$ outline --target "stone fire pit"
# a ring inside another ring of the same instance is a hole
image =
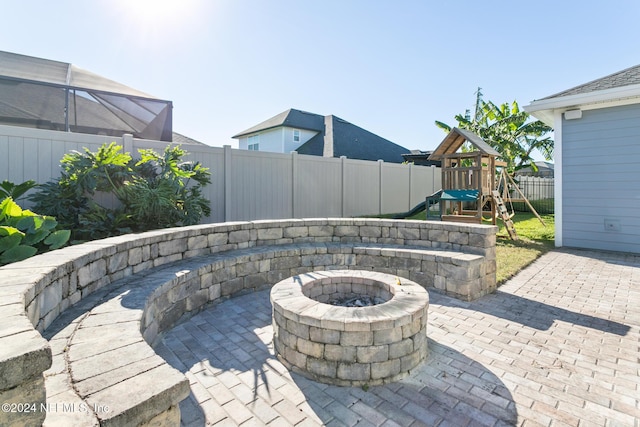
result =
[[[427,291],[420,285],[407,279],[371,271],[349,270],[334,270],[302,274],[288,278],[276,284],[271,290],[275,351],[279,359],[288,369],[323,383],[345,386],[377,385],[395,381],[405,376],[426,357],[428,351],[426,329],[428,304],[429,300]],[[363,300],[386,301],[375,305],[363,307],[349,307],[330,305],[329,301],[358,299],[361,295]]]

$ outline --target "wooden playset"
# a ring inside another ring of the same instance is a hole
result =
[[[442,190],[427,199],[426,203],[427,219],[429,219],[431,205],[435,203],[439,204],[439,216],[442,221],[450,221],[474,223],[482,223],[484,214],[490,214],[490,222],[495,225],[497,215],[502,219],[511,238],[517,241],[517,235],[511,219],[514,215],[507,210],[504,199],[509,197],[509,181],[515,187],[534,213],[542,221],[510,176],[506,172],[504,162],[497,160],[500,154],[482,139],[470,131],[454,127],[428,159],[441,161],[442,181]]]

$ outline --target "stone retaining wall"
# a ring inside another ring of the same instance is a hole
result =
[[[0,268],[0,392],[0,401],[44,403],[44,391],[41,373],[51,365],[51,353],[48,343],[38,332],[43,332],[59,314],[91,293],[127,276],[169,263],[197,256],[253,247],[311,242],[353,242],[406,245],[480,255],[484,258],[477,271],[479,278],[476,284],[480,292],[475,297],[495,290],[495,237],[497,227],[437,222],[364,219],[303,219],[209,224],[126,235],[64,248]],[[41,412],[31,413],[0,413],[0,424],[23,423],[27,425],[40,423],[45,415]],[[446,291],[448,285],[442,281],[449,273],[445,270],[433,273],[435,287]],[[252,268],[250,255],[247,264],[241,268]]]

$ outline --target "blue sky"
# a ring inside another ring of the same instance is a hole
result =
[[[535,2],[494,1],[266,0],[106,0],[4,1],[0,37],[2,50],[70,63],[160,98],[174,101],[174,130],[214,146],[236,145],[230,136],[289,108],[335,115],[410,149],[434,149],[446,135],[433,124],[436,119],[454,125],[454,116],[474,107],[476,89],[481,86],[484,99],[498,103],[516,101],[521,105],[640,63],[640,2],[633,0],[611,0],[604,2],[542,0]]]

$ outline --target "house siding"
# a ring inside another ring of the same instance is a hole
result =
[[[640,104],[583,111],[581,120],[562,120],[562,134],[563,190],[562,194],[563,212],[562,232],[564,246],[640,253],[640,190],[638,185],[640,171]]]
[[[279,153],[289,153],[296,150],[300,146],[317,134],[319,132],[301,129],[300,130],[300,142],[293,142],[293,130],[299,128],[283,127],[280,127],[258,133],[259,137],[259,151]],[[248,136],[239,137],[239,149],[248,149]]]
[[[283,128],[276,128],[274,129],[258,133],[259,137],[259,151],[268,152],[272,152],[283,153]],[[243,137],[239,139],[239,149],[248,149],[248,136]]]
[[[289,153],[296,150],[303,144],[309,140],[319,132],[297,128],[285,127],[284,130],[284,153]],[[300,141],[293,141],[294,128],[300,130]]]

